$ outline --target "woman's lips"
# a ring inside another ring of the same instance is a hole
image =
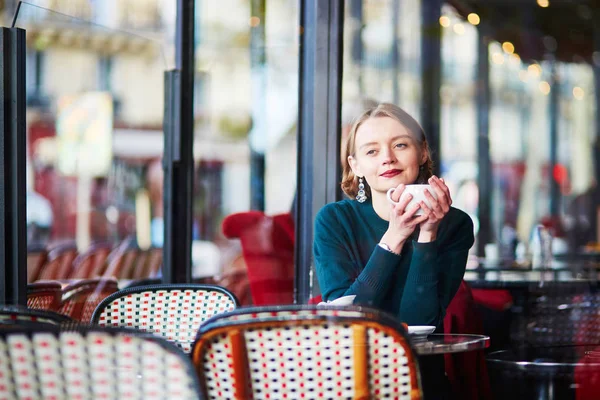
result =
[[[393,177],[401,173],[403,171],[401,170],[395,169],[393,170],[389,170],[381,174],[381,175],[379,176],[388,178]]]

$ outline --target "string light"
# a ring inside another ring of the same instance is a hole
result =
[[[541,76],[542,70],[541,66],[538,65],[540,64],[532,64],[528,66],[528,72],[532,75],[536,77],[537,77]]]
[[[500,53],[496,53],[492,54],[492,62],[495,64],[502,65],[504,62],[504,56]]]
[[[580,87],[576,86],[577,87],[574,87],[572,92],[575,99],[579,100],[583,99],[583,98],[585,94],[584,90]]]
[[[549,7],[549,0],[537,0],[537,3],[540,7],[545,8]]]
[[[453,26],[453,28],[454,32],[458,35],[462,35],[465,33],[465,29],[463,24],[459,23],[458,23]]]
[[[446,28],[450,26],[450,21],[449,17],[445,16],[441,16],[439,19],[439,22],[442,27]]]
[[[256,16],[251,16],[249,20],[249,25],[252,27],[257,27],[260,23],[261,22],[260,18]]]
[[[480,17],[475,13],[470,13],[467,17],[468,22],[475,26],[479,25],[480,21]]]
[[[519,73],[519,79],[523,82],[527,82],[528,78],[528,75],[526,71],[522,70],[520,70]]]
[[[549,83],[545,81],[541,81],[539,84],[539,88],[541,92],[545,95],[547,95],[549,94],[551,89]]]
[[[515,49],[514,45],[510,42],[507,41],[502,44],[502,48],[505,52],[509,54],[513,54],[515,50]]]

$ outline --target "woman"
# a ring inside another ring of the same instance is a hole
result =
[[[456,292],[463,278],[469,249],[474,244],[473,223],[466,213],[451,207],[452,199],[444,180],[432,175],[432,163],[426,138],[421,127],[409,114],[393,104],[381,104],[366,111],[354,122],[347,141],[347,159],[343,169],[342,188],[350,199],[326,205],[317,215],[315,223],[314,255],[317,274],[323,298],[326,302],[346,295],[356,295],[354,303],[378,308],[395,315],[409,325],[432,325],[441,329],[446,308]],[[437,200],[425,190],[430,207],[423,203],[406,210],[410,195],[397,205],[392,205],[387,198],[387,191],[393,187],[392,201],[398,202],[406,184],[430,184],[437,194]],[[432,375],[443,374],[443,357],[438,365],[425,368],[437,370]],[[422,216],[414,215],[419,208],[423,210]]]

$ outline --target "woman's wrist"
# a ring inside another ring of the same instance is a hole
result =
[[[419,233],[419,236],[417,241],[420,243],[426,243],[435,241],[437,237],[437,229],[434,231],[425,231],[421,230]]]
[[[385,245],[390,249],[388,250],[396,254],[400,254],[402,250],[405,240],[395,237],[387,232],[383,235],[383,236],[380,241],[380,243]]]

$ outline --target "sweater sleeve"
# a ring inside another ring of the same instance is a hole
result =
[[[328,301],[347,295],[356,295],[354,303],[378,307],[388,288],[392,275],[400,262],[400,256],[387,251],[376,244],[367,263],[363,269],[353,261],[353,252],[358,251],[352,242],[352,238],[344,237],[344,231],[349,225],[342,222],[333,205],[328,205],[318,213],[315,222],[313,250],[316,271],[322,295],[324,301]]]
[[[427,325],[440,326],[443,321],[446,309],[456,293],[464,275],[469,250],[474,243],[473,226],[471,219],[464,213],[458,210],[455,214],[456,220],[443,234],[444,240],[441,244],[438,240],[428,243],[421,243],[413,242],[413,254],[401,302],[400,311],[401,320],[409,325]],[[442,232],[438,232],[439,239]]]

